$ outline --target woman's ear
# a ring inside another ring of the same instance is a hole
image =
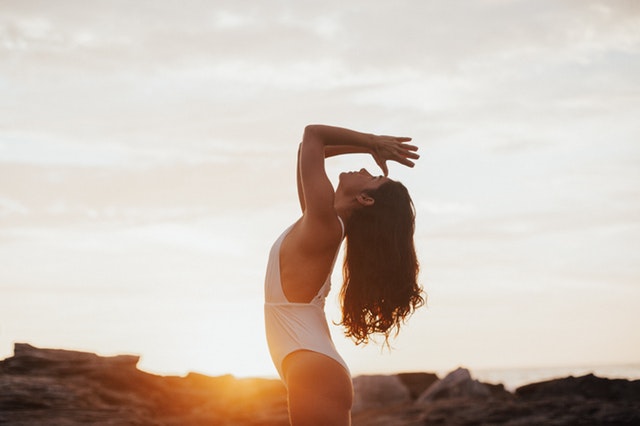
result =
[[[375,203],[375,199],[373,198],[368,194],[364,192],[362,192],[356,196],[356,199],[361,206],[366,207],[373,205]]]

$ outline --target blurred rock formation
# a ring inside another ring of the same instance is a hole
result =
[[[285,388],[279,380],[259,379],[240,379],[228,376],[213,377],[192,373],[185,377],[157,376],[136,369],[139,357],[128,355],[104,357],[89,353],[54,349],[40,349],[27,344],[15,344],[15,355],[0,362],[0,425],[24,426],[47,425],[167,425],[288,426]],[[435,374],[418,372],[393,375],[358,376],[354,378],[355,394],[353,416],[353,426],[497,425],[640,425],[640,381],[601,378],[591,375],[559,379],[522,386],[511,394],[501,385],[483,383],[473,379],[469,370],[459,368],[440,380]]]

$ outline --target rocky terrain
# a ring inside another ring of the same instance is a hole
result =
[[[0,425],[182,425],[287,425],[286,395],[283,385],[277,380],[257,379],[238,379],[231,376],[211,377],[192,373],[184,377],[162,377],[143,372],[136,368],[138,356],[101,357],[91,353],[36,348],[27,344],[15,344],[15,355],[0,362]],[[526,385],[511,393],[502,386],[483,383],[473,379],[467,369],[457,369],[441,379],[430,373],[410,373],[380,376],[361,376],[354,378],[355,397],[353,415],[353,426],[487,425],[640,425],[640,380],[605,379],[593,376],[571,377]]]

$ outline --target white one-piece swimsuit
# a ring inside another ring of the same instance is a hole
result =
[[[324,310],[325,300],[331,288],[330,272],[321,288],[313,299],[308,303],[296,303],[288,301],[282,289],[279,263],[281,243],[292,228],[293,224],[283,232],[273,245],[270,252],[267,266],[264,289],[265,293],[264,309],[266,334],[268,345],[272,360],[280,376],[284,380],[282,364],[287,355],[299,350],[306,350],[315,352],[328,356],[343,366],[350,376],[349,368],[337,351],[331,338]],[[342,229],[342,234],[344,238],[344,226],[342,221],[338,216]],[[335,264],[335,256],[333,262]]]

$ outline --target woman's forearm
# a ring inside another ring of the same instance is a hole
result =
[[[419,158],[417,146],[406,144],[412,139],[408,137],[400,137],[370,134],[333,126],[319,125],[309,125],[305,128],[302,146],[306,146],[305,151],[320,158],[350,153],[367,153],[371,155],[386,176],[388,175],[387,161],[391,160],[413,168],[415,160]]]
[[[325,158],[346,154],[369,154],[370,152],[369,150],[362,147],[350,145],[341,146],[329,145],[330,146],[325,146],[324,150],[325,154]]]
[[[308,125],[305,129],[304,140],[309,141],[313,140],[322,143],[324,147],[325,157],[329,157],[342,154],[361,153],[372,153],[374,146],[374,135],[360,132],[344,128],[324,125]]]

